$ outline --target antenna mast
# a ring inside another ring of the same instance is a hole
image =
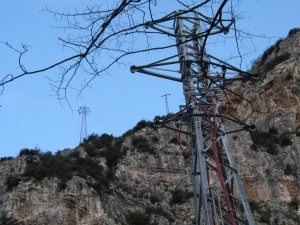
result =
[[[89,108],[85,106],[81,106],[78,111],[82,116],[81,128],[80,139],[80,143],[82,143],[87,137],[87,123],[86,116],[90,114],[90,112]]]
[[[143,66],[131,66],[131,72],[138,72],[182,83],[186,104],[180,107],[180,111],[162,122],[162,126],[190,136],[189,151],[192,165],[191,169],[194,191],[194,198],[196,225],[256,225],[235,162],[226,133],[238,132],[234,131],[227,132],[223,125],[224,119],[230,117],[228,113],[229,101],[223,86],[226,81],[240,79],[238,73],[251,76],[252,74],[243,71],[207,53],[202,39],[210,35],[228,32],[233,21],[227,20],[222,22],[230,25],[226,27],[214,25],[212,20],[196,12],[188,14],[183,11],[177,11],[164,17],[161,21],[148,23],[147,27],[161,33],[172,37],[176,40],[177,54]],[[228,69],[237,75],[229,79],[225,77]],[[179,123],[188,127],[188,131],[181,129],[181,126],[174,126]],[[200,22],[205,24],[209,29],[201,30]],[[168,75],[156,72],[164,70],[169,71]],[[240,121],[236,121],[245,128],[250,127]],[[180,70],[172,69],[175,65],[179,65]],[[227,105],[220,107],[221,100]]]

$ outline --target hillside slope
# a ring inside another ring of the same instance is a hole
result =
[[[155,129],[150,122],[142,121],[134,128],[121,137],[115,138],[109,135],[92,135],[85,143],[73,150],[64,150],[55,155],[27,149],[20,152],[20,157],[13,159],[2,159],[0,163],[0,209],[7,217],[14,218],[21,224],[43,224],[56,225],[60,224],[121,225],[155,224],[164,225],[194,224],[193,194],[190,173],[190,160],[178,144],[176,133],[163,128]],[[253,71],[259,73],[259,79],[239,81],[230,84],[229,88],[244,98],[231,94],[231,113],[251,124],[256,125],[256,130],[233,133],[229,137],[238,166],[257,224],[295,225],[300,223],[300,110],[300,30],[292,30],[287,39],[279,41],[264,53],[254,66]],[[236,125],[226,121],[226,130],[235,129]],[[183,145],[184,149],[188,142],[187,137],[184,137]]]

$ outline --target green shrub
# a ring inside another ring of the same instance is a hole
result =
[[[173,113],[169,113],[169,114],[162,116],[157,115],[157,116],[154,117],[154,121],[165,120],[169,119],[173,116],[175,115]]]
[[[288,164],[285,168],[284,170],[284,174],[288,176],[291,175],[296,177],[297,173],[297,168],[298,167],[294,166]]]
[[[263,54],[260,59],[259,67],[261,67],[267,59],[273,52],[277,53],[280,49],[279,44],[280,46],[280,44],[283,40],[284,39],[279,39],[275,44],[271,46],[266,50],[265,51]]]
[[[260,208],[259,203],[255,202],[251,202],[250,200],[249,205],[252,211],[254,210],[258,212],[260,211]]]
[[[128,148],[123,148],[123,151],[121,151],[122,146],[124,139],[123,137],[117,138],[116,138],[111,135],[106,134],[102,134],[100,137],[95,134],[93,134],[81,144],[85,149],[85,150],[90,157],[105,157],[106,159],[106,166],[107,164],[109,170],[108,171],[106,175],[107,179],[111,180],[115,178],[114,174],[115,174],[116,167],[121,158],[125,155]]]
[[[150,143],[149,143],[147,139],[142,136],[137,136],[132,138],[131,143],[135,148],[142,152],[146,152],[150,154],[154,154],[155,152],[155,150],[153,146],[152,147]]]
[[[107,148],[103,151],[100,154],[101,157],[106,157],[106,164],[109,170],[108,171],[106,175],[107,178],[110,179],[114,179],[114,175],[116,167],[121,157],[121,153],[119,148],[116,148],[112,146],[108,148]]]
[[[181,142],[183,146],[187,146],[187,142],[183,140],[181,141],[183,142]]]
[[[156,136],[156,135],[151,138],[151,139],[153,143],[158,143],[160,139],[159,140],[159,136]]]
[[[7,216],[7,213],[3,212],[0,215],[0,225],[20,225],[20,224],[17,219],[16,219],[11,216]]]
[[[111,135],[104,134],[99,137],[97,134],[92,134],[81,144],[85,149],[87,153],[90,157],[85,158],[81,158],[78,151],[74,151],[67,155],[59,154],[54,155],[50,152],[43,153],[39,152],[25,151],[21,154],[29,154],[26,159],[27,163],[25,170],[22,176],[30,178],[32,177],[39,181],[45,178],[50,178],[57,177],[60,181],[58,187],[62,191],[66,186],[66,182],[76,175],[89,180],[87,183],[91,187],[96,190],[99,195],[104,192],[109,192],[109,181],[115,178],[115,172],[117,165],[121,158],[125,155],[128,148],[122,148],[124,138],[120,138],[116,139]],[[92,158],[96,156],[106,158],[106,162],[108,169],[107,173],[105,173],[103,167],[99,165],[96,159]]]
[[[289,37],[297,33],[298,32],[300,32],[300,28],[294,28],[290,30],[288,34],[288,38]]]
[[[30,156],[37,155],[37,157],[40,153],[40,150],[36,149],[32,149],[24,148],[25,149],[20,150],[19,155],[20,157],[24,155],[26,155]]]
[[[115,139],[113,136],[114,135],[109,135],[105,133],[100,136],[96,135],[98,134],[93,134],[88,137],[88,138],[84,140],[84,142],[79,145],[82,146],[86,149],[85,150],[90,157],[95,157],[99,155],[99,149],[106,148],[112,145],[112,144]]]
[[[273,224],[279,224],[279,220],[276,216],[273,221]]]
[[[291,145],[292,143],[292,141],[290,139],[289,134],[285,133],[285,134],[280,135],[279,140],[280,138],[280,145],[281,147],[285,147]]]
[[[40,161],[28,163],[22,176],[25,177],[32,177],[39,181],[45,178],[51,178],[55,177],[60,180],[59,187],[60,189],[64,189],[66,186],[66,182],[71,179],[75,175],[85,178],[91,177],[94,181],[90,183],[90,186],[94,188],[99,194],[104,190],[108,190],[109,185],[107,181],[103,172],[103,167],[98,164],[95,160],[88,158],[77,158],[65,157],[58,155],[53,155],[49,152],[45,153],[40,153],[39,157]]]
[[[124,141],[124,138],[122,137],[120,137],[116,139],[114,144],[115,146],[116,147],[120,149],[121,149],[122,145]]]
[[[270,144],[269,148],[267,148],[266,152],[270,154],[271,155],[278,155],[279,153],[278,148],[274,145],[271,146]]]
[[[275,45],[270,46],[266,51],[265,49],[265,51],[261,57],[259,65],[260,68],[263,64],[275,49],[276,48]]]
[[[32,177],[36,179],[37,180],[41,180],[48,176],[47,175],[45,167],[42,165],[34,163],[31,164],[26,166],[26,168],[22,176],[27,177]]]
[[[127,215],[126,220],[128,224],[129,225],[150,225],[150,216],[144,213],[140,212],[134,212]]]
[[[169,143],[178,144],[179,144],[178,139],[177,137],[173,137],[173,138],[169,140]]]
[[[113,135],[109,135],[105,133],[100,136],[99,136],[96,134],[92,134],[86,139],[84,139],[84,142],[79,145],[81,146],[85,146],[85,147],[89,146],[95,149],[98,149],[109,146],[111,145],[113,140],[115,139]]]
[[[135,132],[147,127],[151,127],[153,126],[153,122],[144,120],[140,120],[142,121],[139,121],[133,129]]]
[[[98,147],[104,147],[111,146],[113,140],[115,139],[113,135],[109,135],[105,133],[103,134],[99,137],[99,138],[97,142]]]
[[[22,176],[30,177],[34,177],[38,181],[43,179],[47,177],[56,177],[65,182],[71,179],[72,178],[72,174],[70,169],[70,165],[71,163],[69,158],[60,156],[54,156],[51,152],[47,152],[45,153],[40,153],[39,157],[41,161],[37,162],[32,162],[28,164],[27,165],[25,170]]]
[[[115,142],[98,153],[99,156],[102,157],[106,157],[106,164],[109,170],[108,171],[106,175],[107,179],[111,179],[110,180],[115,178],[114,176],[117,164],[118,164],[121,159],[125,156],[128,149],[129,148],[124,148],[122,152],[121,150],[124,139],[122,138],[120,138],[115,140]]]
[[[103,169],[97,162],[91,159],[85,158],[77,158],[72,164],[71,170],[75,172],[75,174],[85,178],[88,176],[90,176],[95,179],[99,178],[100,175],[101,177],[101,173]]]
[[[80,143],[84,145],[90,143],[90,142],[93,143],[97,142],[97,141],[99,137],[97,134],[94,133],[90,135],[86,138],[84,138],[83,143]]]
[[[255,143],[252,145],[252,149],[256,151],[257,151],[259,146],[265,149],[270,154],[274,155],[278,154],[277,146],[284,147],[288,146],[292,144],[290,137],[288,133],[281,134],[279,135],[275,128],[270,128],[268,132],[259,131],[259,130],[250,131],[251,140]]]
[[[299,209],[299,205],[297,199],[293,199],[291,200],[293,201],[289,202],[288,206],[289,204],[290,209],[294,211],[298,211]]]
[[[175,222],[175,220],[173,216],[165,211],[162,207],[146,207],[145,213],[148,214],[154,214],[162,216],[167,219],[170,223]]]
[[[13,157],[1,157],[0,160],[0,162],[2,162],[14,159]]]
[[[260,217],[259,222],[263,223],[270,224],[270,219],[272,215],[271,214],[271,210],[269,209],[264,209],[267,211],[261,211],[260,213]]]
[[[142,120],[140,121],[131,129],[125,132],[122,136],[123,137],[129,136],[130,135],[144,128],[148,127],[155,128],[154,123],[150,121]]]
[[[103,192],[105,192],[109,189],[109,185],[107,181],[103,172],[103,167],[100,165],[95,161],[91,159],[83,158],[80,158],[76,159],[72,166],[71,170],[73,171],[73,174],[81,177],[85,179],[89,177],[93,178],[95,180],[92,182],[88,182],[88,185],[97,191],[97,192],[100,196]]]
[[[288,74],[285,79],[288,80],[292,80],[293,79],[293,75],[292,74]]]
[[[270,56],[271,54],[275,49],[276,48],[275,45],[270,46],[267,50],[265,50],[261,58],[262,61],[264,61],[268,58],[269,54]]]
[[[157,203],[162,201],[162,200],[159,196],[152,194],[150,197],[150,202],[153,204]]]
[[[80,156],[80,155],[79,151],[75,150],[74,150],[70,153],[69,157],[74,158],[79,158]]]
[[[181,189],[174,189],[176,190],[172,191],[172,197],[170,203],[172,205],[177,204],[181,204],[186,203],[188,199],[193,198],[194,194],[193,192],[187,192]]]
[[[288,60],[291,56],[291,54],[287,52],[281,55],[276,56],[275,58],[265,64],[264,68],[264,72],[267,72],[273,70],[275,66],[276,66],[282,62]]]
[[[106,176],[101,176],[97,181],[93,183],[91,182],[87,182],[87,184],[91,187],[97,192],[99,196],[102,196],[103,193],[110,193],[109,183],[107,181],[105,177]]]
[[[144,143],[148,143],[148,140],[142,136],[135,136],[137,137],[133,137],[131,140],[131,144],[135,147],[139,149],[140,147],[141,149],[141,145],[142,147]]]
[[[20,178],[17,176],[13,175],[9,175],[6,179],[6,182],[5,182],[7,186],[7,190],[9,191],[11,190],[19,184]]]
[[[85,149],[85,150],[88,155],[88,156],[92,157],[96,157],[98,155],[97,150],[99,150],[95,147],[90,145],[86,145],[84,149]]]
[[[256,202],[249,202],[250,207],[252,211],[256,211],[260,217],[258,222],[262,223],[271,224],[271,222],[270,218],[271,218],[273,212],[274,216],[276,214],[269,209],[267,205]],[[273,222],[276,221],[276,218],[275,218]],[[272,223],[272,224],[276,224],[277,223]]]

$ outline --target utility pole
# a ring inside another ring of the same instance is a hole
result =
[[[85,106],[81,106],[78,111],[82,116],[81,128],[80,139],[80,143],[82,143],[87,137],[87,122],[86,118],[90,113],[90,112],[89,108]]]
[[[131,72],[137,72],[182,83],[186,104],[179,107],[180,111],[173,116],[161,122],[161,126],[189,135],[190,141],[188,145],[191,162],[191,172],[194,190],[195,219],[196,225],[256,225],[253,217],[236,164],[226,133],[237,132],[241,130],[226,131],[223,124],[226,118],[231,117],[228,113],[229,100],[223,86],[226,81],[241,79],[238,74],[251,76],[252,74],[243,71],[207,53],[205,48],[203,39],[209,36],[227,32],[234,21],[227,20],[221,21],[222,26],[213,23],[211,19],[196,12],[185,14],[178,10],[164,17],[162,21],[148,22],[147,27],[168,36],[172,36],[176,42],[177,54],[142,66],[131,66]],[[237,75],[231,78],[225,77],[227,70],[233,71]],[[242,125],[244,129],[250,129],[248,125],[236,120],[237,124]],[[179,123],[188,127],[188,131],[175,125]],[[170,72],[168,74],[157,73],[157,70]],[[221,101],[225,102],[226,106],[220,107]],[[207,29],[201,30],[202,22]],[[180,69],[174,69],[174,65],[178,65]],[[224,28],[224,24],[229,25]]]
[[[167,116],[169,113],[168,101],[167,96],[172,94],[164,94],[166,95],[162,95],[161,97],[165,97],[166,111]]]

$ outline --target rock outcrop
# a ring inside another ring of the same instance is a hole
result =
[[[27,155],[14,159],[5,161],[0,164],[2,181],[7,181],[9,177],[14,177],[18,181],[13,183],[1,182],[1,207],[8,215],[12,216],[25,224],[91,224],[95,225],[134,224],[143,219],[145,225],[150,224],[192,224],[194,220],[193,197],[192,187],[190,180],[189,160],[184,159],[182,152],[177,143],[176,134],[170,131],[163,129],[154,130],[148,127],[139,130],[117,141],[121,142],[122,159],[117,159],[117,165],[110,168],[109,160],[115,160],[108,157],[101,157],[106,148],[99,149],[95,147],[92,151],[91,145],[82,146],[69,153],[63,152],[53,157],[61,157],[76,160],[83,158],[91,163],[97,161],[103,168],[105,172],[102,178],[103,184],[93,185],[95,177],[89,175],[84,178],[79,174],[74,176],[63,185],[61,183],[61,177],[48,177],[41,179],[38,171],[42,168],[36,167],[32,177],[24,174],[26,166],[47,163],[40,158],[43,154],[33,156]],[[104,172],[95,168],[94,172],[100,174]],[[114,175],[109,178],[112,169]],[[85,148],[90,148],[87,154]],[[50,165],[49,170],[53,169]],[[35,162],[31,161],[33,157]]]
[[[229,88],[244,98],[233,96],[232,112],[238,117],[256,126],[256,130],[248,132],[242,132],[238,134],[231,135],[231,144],[234,149],[238,163],[240,173],[244,182],[247,194],[259,224],[300,224],[300,122],[300,29],[293,29],[290,33],[287,39],[278,41],[275,45],[270,47],[256,63],[253,68],[253,72],[257,72],[260,76],[257,80],[252,80],[236,82]],[[233,125],[228,124],[228,127]]]

